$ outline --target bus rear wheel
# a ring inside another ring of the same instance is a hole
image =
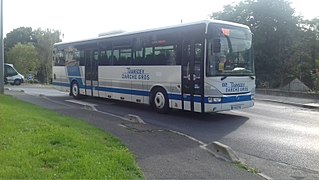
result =
[[[164,90],[160,88],[156,88],[151,94],[151,102],[150,102],[153,109],[160,113],[167,113],[169,109],[169,105],[168,96],[165,90]]]
[[[71,95],[75,98],[77,99],[80,98],[80,94],[79,87],[78,83],[75,81],[73,83],[72,81],[71,90]]]

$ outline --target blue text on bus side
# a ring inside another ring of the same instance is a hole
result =
[[[135,69],[127,68],[127,71],[124,73],[122,73],[122,79],[126,79],[141,80],[150,80],[150,75],[147,73],[145,73],[144,69]]]
[[[222,87],[224,87],[227,93],[239,92],[243,92],[248,91],[248,88],[245,83],[237,83],[231,82],[229,83],[222,83]]]

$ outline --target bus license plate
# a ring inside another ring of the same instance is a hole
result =
[[[233,110],[237,110],[242,109],[242,106],[240,105],[232,105],[231,108]]]

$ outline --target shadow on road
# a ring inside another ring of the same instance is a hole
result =
[[[140,117],[148,124],[158,126],[163,129],[166,129],[178,131],[196,138],[206,143],[219,140],[228,134],[236,130],[247,121],[250,119],[248,117],[240,116],[233,114],[230,110],[229,112],[213,113],[207,113],[203,114],[199,113],[195,113],[177,110],[173,110],[166,114],[160,114],[151,109],[149,106],[140,104],[123,102],[119,101],[109,100],[97,98],[88,98],[84,100],[98,105],[98,109],[102,111],[112,113],[120,116],[124,116],[128,114],[132,114],[136,115]]]

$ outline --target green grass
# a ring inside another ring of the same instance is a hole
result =
[[[75,179],[144,179],[143,175],[137,166],[134,157],[120,141],[106,133],[91,126],[84,122],[60,115],[30,104],[20,101],[8,96],[0,95],[0,179]]]
[[[251,173],[256,174],[260,173],[260,171],[258,169],[252,168],[247,165],[243,163],[239,162],[240,163],[235,163],[235,166],[241,169],[243,169]]]

